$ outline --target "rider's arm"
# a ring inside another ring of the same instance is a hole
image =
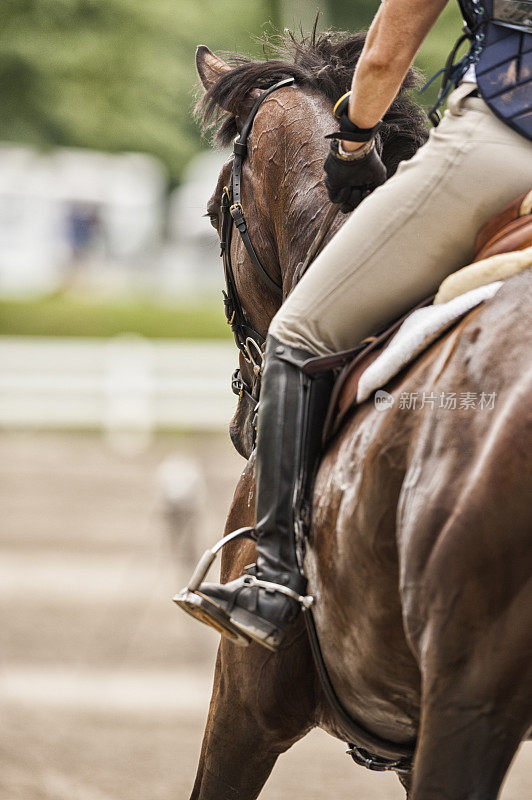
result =
[[[419,48],[445,6],[449,0],[383,0],[368,33],[365,44],[354,74],[348,112],[350,120],[360,128],[371,128],[379,122],[391,105],[398,92]],[[342,142],[343,150],[353,151],[364,143]]]

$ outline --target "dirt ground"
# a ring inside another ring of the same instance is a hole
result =
[[[209,697],[217,637],[175,609],[169,599],[185,580],[194,557],[219,535],[242,462],[224,437],[178,436],[157,438],[146,450],[125,456],[99,435],[4,433],[0,435],[0,640],[2,662],[0,673],[0,800],[187,800],[193,782]],[[357,766],[344,754],[344,745],[316,731],[280,759],[260,800],[324,800],[329,797],[368,800],[399,800],[405,796],[394,776],[372,774]],[[532,744],[525,745],[518,756],[502,793],[503,800],[526,800],[532,796]]]

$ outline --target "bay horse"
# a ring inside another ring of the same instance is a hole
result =
[[[398,744],[416,743],[412,771],[399,775],[410,800],[495,800],[512,759],[532,724],[532,515],[532,370],[531,361],[532,275],[530,270],[508,281],[491,301],[473,311],[386,387],[396,402],[384,412],[368,401],[349,418],[324,453],[315,483],[312,528],[305,558],[310,591],[316,597],[315,620],[324,657],[335,691],[350,714],[375,735]],[[242,191],[250,235],[264,265],[282,284],[285,295],[328,206],[321,168],[328,148],[322,136],[330,131],[332,102],[346,90],[364,39],[358,34],[341,40],[325,35],[292,44],[291,58],[264,62],[237,61],[233,67],[202,46],[197,51],[197,69],[206,92],[202,113],[224,115],[217,136],[226,143],[240,128],[261,90],[288,75],[295,77],[295,86],[282,88],[266,99],[255,119],[243,172]],[[302,621],[277,654],[253,644],[243,649],[224,639],[218,651],[212,696],[192,800],[251,800],[257,798],[279,755],[317,725],[339,739],[343,735],[321,689]],[[251,402],[243,395],[230,430],[235,445],[248,461],[235,492],[225,531],[254,524],[255,492]],[[422,113],[402,93],[389,113],[384,131],[384,160],[390,173],[425,140]],[[264,335],[279,303],[254,273],[238,236],[233,238],[232,255],[238,290],[251,325]],[[487,393],[497,398],[492,408],[474,409],[465,402],[452,410],[434,403],[407,409],[399,401],[402,396],[419,397],[424,391],[434,397],[453,392],[456,397]],[[252,542],[237,540],[223,550],[221,581],[235,579],[255,557]],[[227,162],[207,208],[212,222],[218,227],[222,192],[232,165]],[[251,380],[248,365],[241,359],[243,379]],[[409,73],[406,88],[415,84],[415,74]]]

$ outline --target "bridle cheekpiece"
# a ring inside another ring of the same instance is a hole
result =
[[[293,84],[295,78],[289,77],[281,80],[264,91],[254,105],[233,145],[233,161],[228,186],[224,187],[221,203],[221,221],[220,238],[226,288],[223,292],[226,319],[233,332],[237,346],[246,361],[251,367],[254,377],[252,387],[245,383],[238,368],[232,376],[232,390],[240,396],[247,394],[256,403],[258,398],[264,353],[265,337],[248,323],[238,291],[231,258],[231,247],[233,224],[239,234],[255,271],[264,284],[278,299],[282,299],[282,286],[272,278],[262,264],[250,238],[244,213],[241,191],[243,163],[247,155],[247,141],[256,115],[261,105],[267,97],[279,88]]]

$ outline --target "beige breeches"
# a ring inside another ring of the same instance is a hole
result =
[[[532,187],[532,144],[496,118],[480,98],[470,97],[458,102],[459,89],[451,97],[443,121],[431,133],[428,141],[410,161],[402,163],[394,176],[370,195],[352,214],[314,262],[273,319],[269,332],[283,343],[320,355],[328,354],[351,348],[426,297],[435,292],[444,278],[471,261],[474,241],[478,229],[502,206]]]

